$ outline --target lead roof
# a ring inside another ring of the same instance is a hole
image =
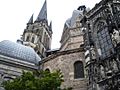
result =
[[[21,60],[35,64],[39,64],[38,63],[41,59],[40,58],[36,53],[31,47],[26,46],[16,43],[6,40],[5,40],[1,42],[0,43],[0,54],[10,57]]]

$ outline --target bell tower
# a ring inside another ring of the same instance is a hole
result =
[[[26,28],[23,33],[22,37],[23,43],[24,45],[32,47],[41,58],[46,57],[46,53],[45,52],[50,49],[51,49],[51,45],[52,33],[52,23],[51,21],[49,25],[48,26],[47,11],[47,7],[46,0],[45,0],[44,5],[43,3],[42,9],[41,9],[39,14],[38,15],[36,20],[34,22],[33,19],[33,14],[27,24]]]

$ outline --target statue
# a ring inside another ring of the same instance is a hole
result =
[[[113,34],[110,36],[112,36],[112,40],[115,47],[119,42],[120,44],[120,32],[118,30],[114,29],[113,30]]]
[[[95,50],[93,46],[91,46],[90,51],[91,49],[91,53],[92,59],[95,59],[96,58],[95,54]]]
[[[104,68],[101,64],[100,66],[100,71],[102,80],[104,77],[105,79],[105,75]]]

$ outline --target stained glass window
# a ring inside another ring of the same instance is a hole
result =
[[[27,36],[26,41],[29,41],[30,36]]]
[[[97,38],[98,38],[99,44],[101,51],[101,58],[105,58],[110,56],[110,55],[114,53],[112,42],[112,41],[109,34],[108,29],[105,25],[104,22],[99,22],[97,29],[98,29]]]

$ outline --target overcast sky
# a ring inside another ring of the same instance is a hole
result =
[[[34,13],[34,20],[35,20],[44,2],[44,0],[0,0],[0,41],[5,40],[10,40],[14,42],[16,42],[17,39],[19,39],[23,32],[26,27],[26,24],[33,13]],[[52,44],[52,48],[59,48],[60,45],[59,42],[61,38],[62,33],[64,24],[66,20],[67,19],[71,17],[72,15],[73,10],[77,9],[80,5],[86,5],[86,7],[91,7],[89,8],[95,7],[93,6],[101,0],[47,0],[47,7],[48,19],[49,23],[51,20],[53,23],[53,31]]]

